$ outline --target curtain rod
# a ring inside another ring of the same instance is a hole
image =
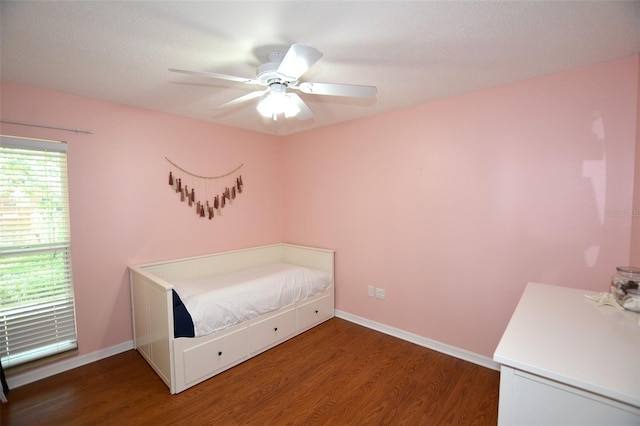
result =
[[[24,122],[9,120],[0,119],[0,122],[5,123],[25,126],[45,128],[57,130],[67,131],[71,132],[89,134],[93,134],[93,130],[84,130],[76,128],[75,129],[71,128],[58,127],[38,124]]]

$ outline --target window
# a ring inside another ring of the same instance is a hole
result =
[[[66,143],[0,136],[0,360],[5,368],[77,348],[77,342],[70,253],[70,236],[66,158]]]

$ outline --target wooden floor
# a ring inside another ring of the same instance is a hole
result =
[[[497,423],[499,372],[478,366],[366,328],[341,319],[335,318],[264,353],[177,395],[170,395],[169,390],[137,352],[132,350],[10,391],[8,404],[2,404],[1,425],[170,425],[175,424],[206,425],[361,425],[365,424],[386,425],[493,425]]]

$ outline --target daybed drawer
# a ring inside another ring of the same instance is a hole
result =
[[[334,301],[333,294],[330,294],[301,305],[297,308],[298,312],[298,331],[303,331],[313,326],[334,316]]]
[[[248,345],[247,327],[184,351],[184,365],[185,383],[189,383],[207,376],[244,358],[249,357]]]
[[[283,340],[295,334],[296,330],[296,313],[295,309],[290,309],[266,320],[255,323],[249,327],[250,345],[252,354],[258,352]]]

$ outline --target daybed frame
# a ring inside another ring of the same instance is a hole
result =
[[[334,251],[294,245],[284,243],[174,260],[129,266],[130,274],[135,347],[170,389],[171,394],[178,393],[238,364],[334,316],[334,287],[333,282],[325,292],[210,335],[192,338],[174,338],[172,286],[170,282],[177,279],[197,280],[210,276],[234,272],[253,267],[274,263],[289,263],[327,271],[334,277]]]

